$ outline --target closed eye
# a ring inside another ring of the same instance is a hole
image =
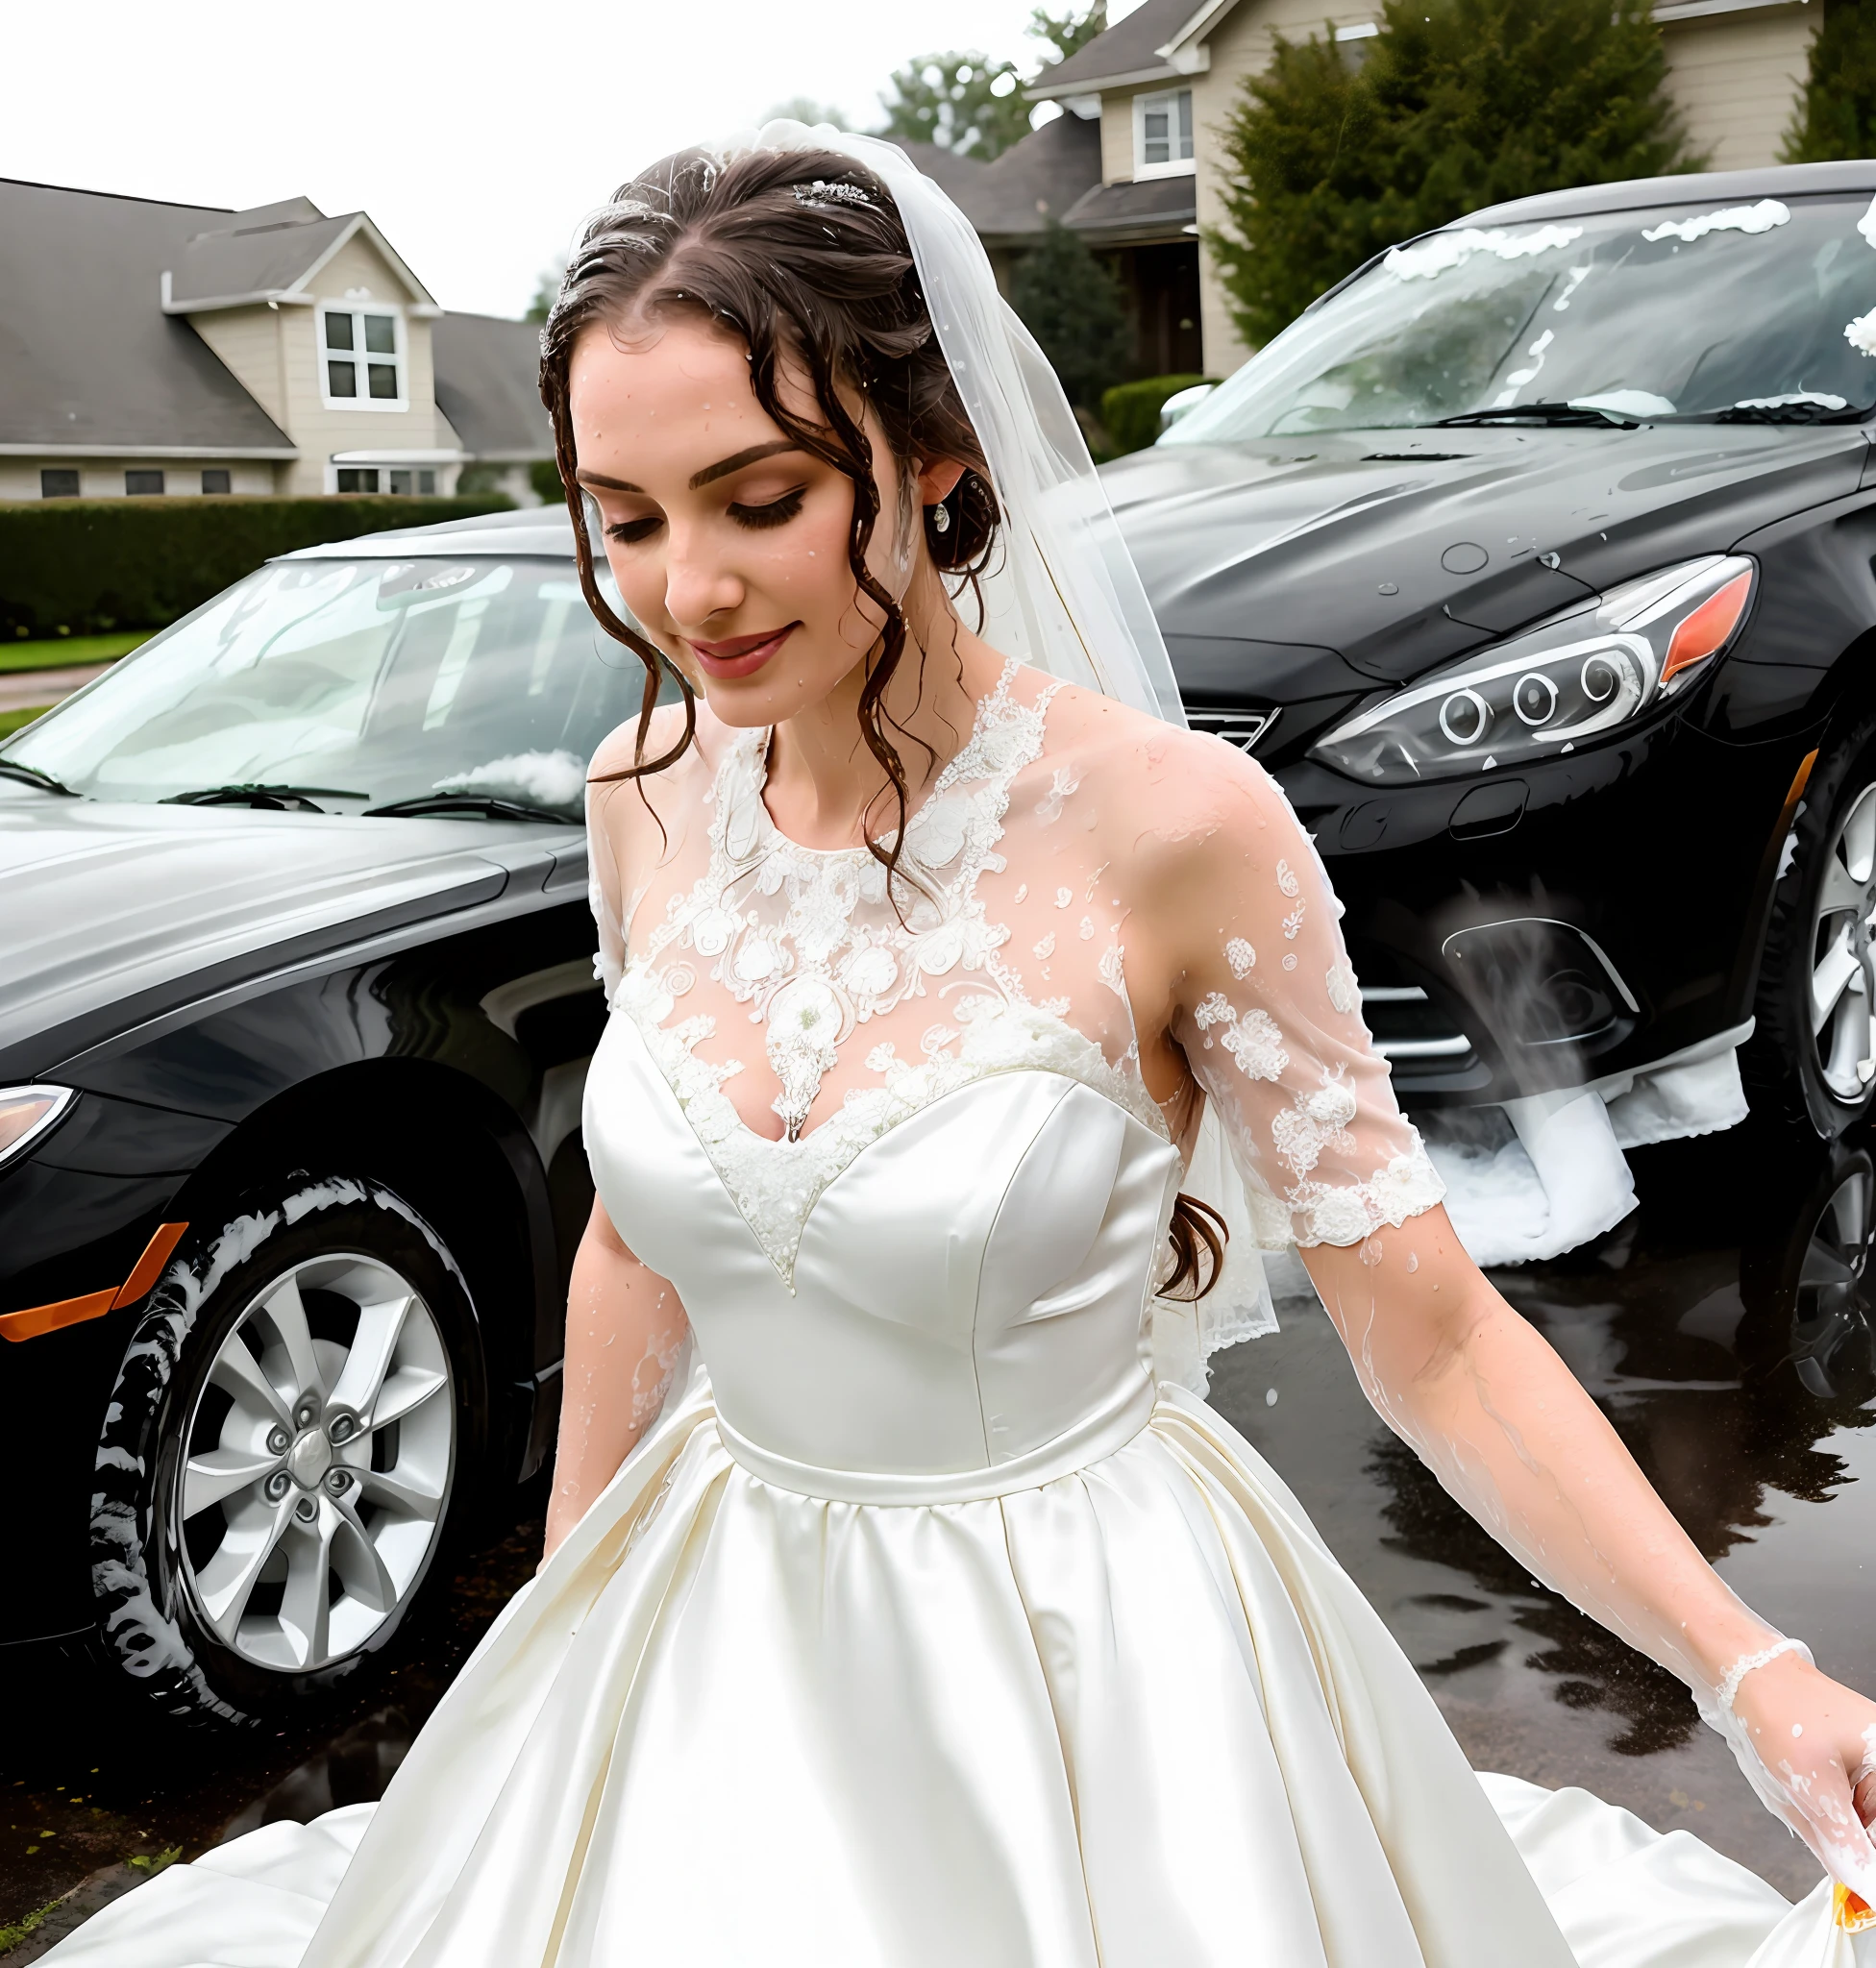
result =
[[[726,508],[728,514],[738,525],[750,529],[761,529],[784,525],[800,514],[804,499],[806,486],[798,486],[770,504],[752,505],[731,503]]]
[[[610,525],[605,529],[608,539],[627,544],[635,544],[647,539],[662,523],[659,516],[650,515]]]

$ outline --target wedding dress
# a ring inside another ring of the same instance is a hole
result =
[[[1164,754],[1119,769],[1048,678],[1013,663],[907,828],[900,911],[871,855],[805,850],[779,834],[762,800],[767,737],[702,722],[699,745],[650,792],[598,791],[592,824],[610,1021],[589,1078],[584,1132],[601,1198],[628,1244],[680,1292],[695,1337],[664,1412],[541,1574],[504,1611],[378,1804],[258,1832],[139,1887],[50,1954],[59,1968],[1863,1968],[1825,1886],[1799,1907],[1682,1833],[1664,1837],[1587,1796],[1473,1775],[1408,1661],[1258,1453],[1174,1377],[1188,1307],[1152,1303],[1192,1113],[1161,1110],[1139,1074],[1106,802],[1135,798],[1173,830],[1208,773],[1249,790],[1263,822],[1218,922],[1224,976],[1182,1036],[1252,1197],[1247,1237],[1271,1244],[1406,1236],[1441,1192],[1367,1042],[1325,880],[1275,787],[1216,740],[1168,732]],[[773,1093],[774,1139],[730,1100],[738,1077]]]
[[[728,731],[703,712],[694,748],[651,781],[595,789],[588,815],[609,1022],[589,1073],[583,1133],[600,1198],[629,1248],[679,1292],[690,1324],[663,1408],[595,1504],[489,1630],[379,1803],[262,1829],[156,1878],[49,1952],[61,1968],[1876,1968],[1876,1935],[1828,1881],[1798,1906],[1682,1832],[1664,1836],[1591,1797],[1471,1772],[1417,1675],[1273,1471],[1202,1399],[1207,1353],[1271,1326],[1256,1248],[1411,1239],[1442,1189],[1370,1046],[1326,876],[1274,783],[1221,741],[1189,735],[1152,616],[1053,374],[1003,304],[963,215],[891,145],[778,122],[755,144],[854,159],[864,182],[801,184],[802,201],[890,192],[1004,516],[987,633],[1013,660],[904,826],[901,878],[867,851],[809,851],[778,832],[763,799],[770,733]],[[1197,1081],[1162,1109],[1143,1080],[1125,949],[1133,905],[1199,852],[1212,855],[1203,956],[1172,1030]],[[1156,1296],[1180,1188],[1219,1206],[1233,1232],[1217,1288],[1198,1303]],[[601,774],[631,762],[629,729],[602,749]]]

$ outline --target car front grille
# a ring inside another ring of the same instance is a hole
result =
[[[1452,1032],[1445,1018],[1432,1005],[1425,991],[1418,986],[1374,986],[1362,988],[1363,1017],[1373,1037],[1374,1051],[1385,1057],[1400,1061],[1464,1061],[1472,1054],[1471,1041],[1462,1032]]]
[[[1186,716],[1192,727],[1220,737],[1251,754],[1258,743],[1270,730],[1280,715],[1280,707],[1223,710],[1187,707]]]

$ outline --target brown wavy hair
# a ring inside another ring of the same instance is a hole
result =
[[[909,642],[903,613],[865,563],[881,510],[870,439],[841,392],[858,394],[877,421],[906,498],[914,462],[951,458],[967,468],[945,504],[949,523],[942,532],[925,513],[925,541],[934,564],[957,585],[975,588],[990,561],[1001,518],[982,452],[931,322],[901,217],[885,185],[853,160],[834,151],[759,152],[726,160],[700,149],[668,157],[622,186],[585,227],[542,332],[541,393],[553,424],[556,461],[572,513],[580,586],[601,627],[638,656],[646,671],[633,765],[595,782],[636,780],[673,765],[695,740],[696,699],[686,677],[608,604],[597,581],[568,403],[573,349],[589,325],[691,316],[712,322],[747,346],[752,391],[768,417],[801,449],[846,475],[854,489],[848,558],[856,587],[884,617],[857,711],[864,741],[887,780],[898,817],[883,845],[868,828],[867,849],[894,875],[903,845],[909,785],[884,699]],[[1162,1291],[1199,1296],[1215,1282],[1223,1242],[1210,1212],[1182,1194],[1171,1224],[1173,1268]],[[681,690],[685,721],[679,741],[656,757],[646,757],[651,719],[667,674]],[[778,386],[784,366],[805,370],[821,421],[806,422],[784,405]]]

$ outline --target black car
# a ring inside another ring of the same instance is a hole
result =
[[[1410,1107],[1494,1103],[1591,1085],[1612,1097],[1655,1073],[1654,1138],[1712,1125],[1738,1053],[1754,1106],[1831,1136],[1867,1109],[1876,1087],[1876,162],[1857,162],[1591,186],[1493,208],[1383,256],[1328,294],[1143,452],[1105,473],[1195,722],[1235,739],[1275,774],[1327,862],[1375,1033]]]
[[[279,559],[179,624],[0,748],[0,1386],[5,1388],[0,1642],[85,1633],[168,1710],[236,1721],[344,1677],[398,1631],[444,1543],[543,1463],[555,1428],[566,1280],[592,1194],[580,1131],[585,1066],[603,1025],[580,807],[585,762],[604,734],[637,710],[643,671],[597,630],[577,585],[561,510],[378,536]]]

